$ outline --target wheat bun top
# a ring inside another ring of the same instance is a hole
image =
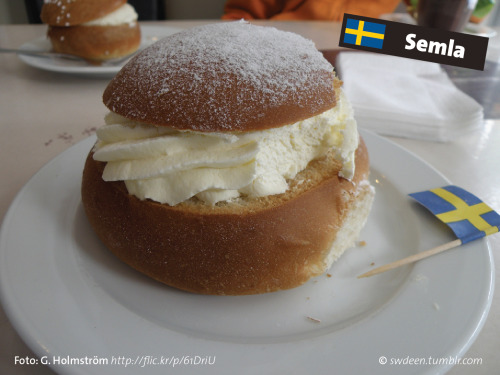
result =
[[[132,120],[159,126],[167,126],[175,129],[205,132],[230,131],[248,131],[279,127],[317,115],[335,106],[334,80],[337,84],[332,67],[311,41],[293,33],[280,31],[275,28],[256,26],[243,21],[235,22],[224,22],[198,27],[166,37],[146,49],[131,59],[111,81],[103,93],[103,101],[109,110]]]
[[[87,0],[83,1],[69,0],[45,0],[41,12],[41,20],[45,23],[52,26],[72,26],[77,25],[100,18],[112,12],[125,4],[128,0]]]

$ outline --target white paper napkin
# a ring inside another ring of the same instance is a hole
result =
[[[477,128],[483,123],[483,109],[476,101],[457,88],[438,64],[416,60],[371,53],[351,52],[339,53],[336,69],[340,77],[344,82],[344,89],[354,108],[356,121],[361,128],[369,129],[381,134],[394,136],[446,142]]]

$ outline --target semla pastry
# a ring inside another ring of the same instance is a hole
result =
[[[367,149],[359,136],[351,107],[331,66],[311,42],[298,35],[240,21],[201,26],[162,39],[137,55],[111,80],[103,95],[104,103],[110,111],[97,133],[98,141],[88,156],[83,173],[82,190],[83,205],[91,225],[106,247],[124,262],[143,273],[172,287],[201,294],[237,295],[264,293],[297,287],[313,277],[324,273],[345,250],[353,245],[370,212],[374,191],[368,180],[369,164]]]
[[[75,55],[91,61],[98,62],[127,56],[135,52],[139,48],[141,40],[141,34],[139,25],[137,21],[138,16],[133,7],[127,3],[127,0],[44,0],[41,15],[42,21],[49,25],[47,35],[55,52]]]

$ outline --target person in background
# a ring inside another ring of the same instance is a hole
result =
[[[224,9],[224,13],[222,19],[230,20],[247,19],[245,20],[258,19],[287,20],[319,20],[342,21],[344,13],[349,13],[364,16],[376,18],[385,13],[390,13],[394,11],[401,0],[227,0]]]

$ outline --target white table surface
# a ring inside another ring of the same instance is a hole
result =
[[[0,219],[1,221],[16,194],[35,172],[51,159],[69,147],[92,134],[103,122],[103,117],[107,111],[100,99],[109,79],[65,75],[38,70],[23,63],[14,55],[0,54],[0,177]],[[450,143],[435,143],[406,139],[392,138],[393,141],[413,152],[432,165],[454,183],[478,195],[494,209],[500,212],[500,176],[498,164],[500,157],[500,120],[487,120],[482,129]],[[480,334],[464,357],[482,359],[482,364],[477,366],[455,366],[448,373],[453,375],[470,374],[491,374],[500,372],[500,299],[498,295],[500,280],[500,234],[488,239],[493,252],[497,274],[495,284],[497,291],[487,320]],[[23,342],[9,322],[4,312],[0,309],[0,374],[54,374],[51,369],[41,366],[14,366],[14,356],[34,357],[33,353]],[[336,49],[338,45],[340,24],[327,22],[273,22],[272,25],[285,30],[294,31],[315,41],[318,49]],[[0,46],[14,48],[45,34],[45,25],[0,25]],[[201,21],[170,21],[153,24],[184,28],[192,27]]]

